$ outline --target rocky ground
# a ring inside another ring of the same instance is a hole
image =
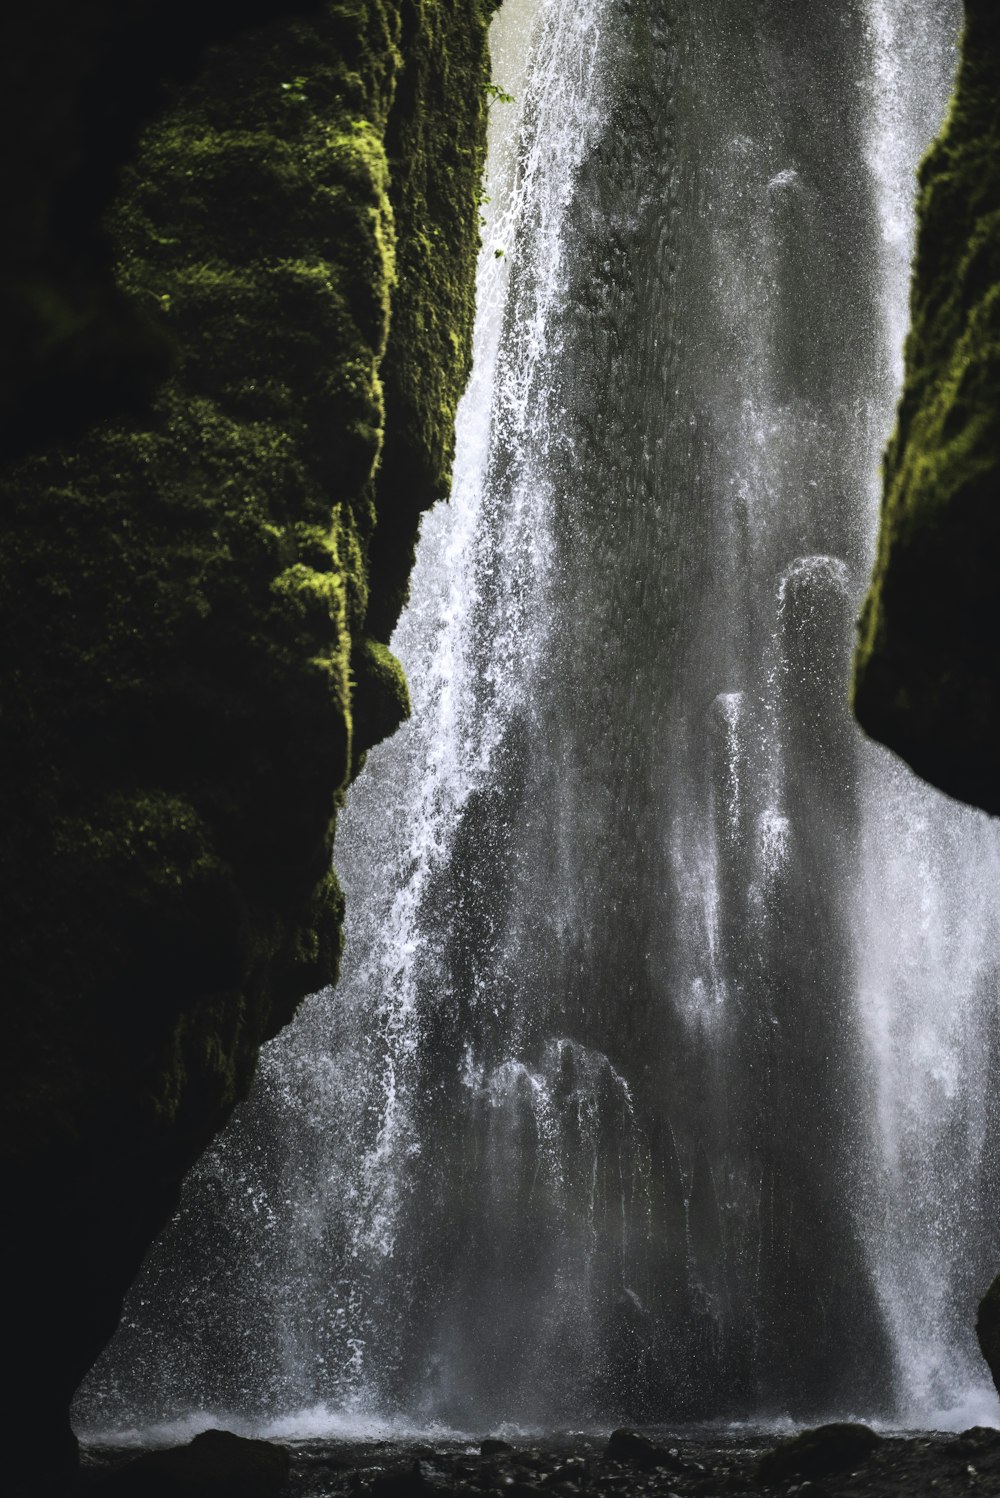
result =
[[[957,1436],[932,1434],[880,1437],[860,1425],[827,1426],[778,1444],[768,1436],[616,1431],[611,1437],[586,1434],[479,1443],[306,1443],[289,1446],[287,1463],[278,1447],[209,1433],[185,1449],[135,1456],[105,1449],[85,1452],[83,1489],[92,1498],[268,1498],[604,1498],[770,1498],[908,1498],[1000,1495],[1000,1430],[975,1428]]]

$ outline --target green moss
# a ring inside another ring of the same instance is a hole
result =
[[[397,254],[398,284],[383,372],[387,416],[385,448],[378,478],[379,527],[372,544],[374,582],[366,626],[371,637],[387,642],[405,602],[421,511],[450,491],[455,415],[470,366],[475,281],[469,272],[479,249],[478,195],[472,214],[453,215],[446,207],[471,179],[479,180],[489,100],[482,37],[494,0],[480,6],[467,0],[402,0],[400,7],[404,36],[422,39],[400,84],[400,99],[387,135],[394,215],[401,229]]]
[[[354,735],[353,750],[358,758],[391,734],[410,713],[409,695],[404,673],[399,662],[386,646],[364,635],[356,645],[353,657],[355,693]],[[355,768],[360,768],[360,759]]]
[[[0,156],[0,197],[4,211],[4,233],[0,242],[0,450],[3,461],[111,413],[143,409],[170,370],[170,344],[144,309],[115,285],[111,247],[99,221],[117,190],[117,167],[133,153],[138,125],[163,107],[163,79],[189,76],[209,44],[272,18],[317,10],[321,0],[171,0],[87,0],[53,0],[43,8],[8,4],[0,14],[0,134],[8,147]]]
[[[248,1088],[260,1043],[286,1024],[303,996],[336,978],[344,910],[331,863],[336,810],[366,751],[407,714],[406,681],[386,645],[403,597],[421,510],[448,492],[455,411],[469,368],[487,75],[485,0],[331,0],[312,21],[285,22],[218,49],[145,134],[109,220],[123,299],[174,343],[175,370],[146,414],[107,422],[21,462],[1,479],[0,602],[6,645],[0,669],[9,754],[0,793],[7,836],[0,876],[12,1006],[2,1095],[17,1220],[31,1224],[20,1273],[47,1285],[11,1336],[38,1405],[54,1383],[65,1396],[112,1328],[118,1299],[173,1202],[181,1176]]]
[[[885,460],[885,491],[878,559],[861,623],[855,678],[855,708],[862,725],[949,793],[1000,813],[996,744],[1000,741],[1000,660],[995,613],[996,578],[1000,567],[1000,98],[996,83],[1000,61],[1000,22],[982,0],[970,0],[957,88],[947,123],[921,168],[918,247],[913,281],[904,391],[896,430]]]

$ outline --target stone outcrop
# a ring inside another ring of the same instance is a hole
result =
[[[991,0],[966,0],[966,25],[957,87],[948,120],[921,169],[918,240],[906,357],[906,380],[897,425],[885,461],[885,493],[878,561],[862,619],[856,665],[855,710],[864,729],[902,755],[920,774],[954,796],[1000,814],[1000,646],[996,582],[1000,567],[1000,85],[1000,16]]]
[[[59,140],[42,140],[35,161],[50,188],[23,185],[25,232],[0,269],[0,297],[19,310],[4,351],[3,440],[19,456],[0,476],[4,852],[0,872],[0,923],[6,933],[3,1116],[8,1248],[7,1358],[18,1377],[6,1415],[31,1463],[23,1485],[38,1493],[74,1460],[66,1409],[75,1386],[115,1327],[123,1292],[175,1202],[181,1178],[247,1091],[260,1044],[288,1022],[302,997],[336,978],[343,910],[330,860],[337,804],[368,750],[406,714],[406,682],[386,645],[404,599],[420,513],[448,490],[456,405],[468,373],[486,109],[488,0],[332,0],[323,6],[135,4],[85,7],[92,27],[78,37],[73,5],[40,7],[52,25],[65,14],[69,32],[50,77],[43,37],[12,21],[5,66],[21,41],[43,105],[71,137],[82,119],[80,159]],[[73,46],[91,87],[133,67],[114,130],[82,104]],[[151,115],[113,196],[105,231],[88,221],[142,114]],[[19,276],[35,255],[39,275],[28,296]],[[233,17],[268,24],[227,37]],[[174,79],[156,86],[157,55]]]
[[[756,1469],[756,1477],[765,1486],[775,1486],[800,1477],[809,1480],[825,1478],[862,1465],[881,1444],[882,1438],[865,1425],[856,1423],[833,1423],[805,1431],[780,1443],[760,1457]]]
[[[990,1286],[979,1305],[976,1329],[980,1348],[999,1393],[1000,1391],[1000,1274]]]
[[[267,1441],[248,1439],[223,1430],[206,1430],[185,1446],[149,1451],[113,1471],[99,1489],[104,1498],[278,1498],[288,1479],[291,1461],[287,1449]]]

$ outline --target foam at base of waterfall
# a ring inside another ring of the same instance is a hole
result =
[[[994,1386],[983,1383],[973,1385],[957,1391],[958,1396],[953,1403],[941,1408],[922,1408],[902,1415],[909,1428],[936,1430],[944,1432],[960,1432],[975,1426],[1000,1428],[1000,1399]]]
[[[489,1436],[517,1443],[543,1440],[550,1435],[570,1433],[535,1424],[505,1421],[462,1429],[440,1422],[400,1415],[386,1416],[361,1407],[335,1409],[321,1403],[263,1422],[250,1421],[226,1411],[194,1411],[177,1420],[144,1425],[116,1425],[77,1432],[84,1447],[149,1450],[186,1444],[206,1430],[223,1429],[244,1437],[287,1443],[417,1443],[467,1444],[471,1451],[478,1451],[480,1441]],[[1000,1428],[1000,1400],[994,1387],[976,1384],[965,1389],[958,1400],[945,1408],[903,1412],[891,1421],[872,1419],[865,1411],[835,1410],[813,1421],[813,1425],[846,1420],[867,1422],[883,1436],[926,1432],[958,1433],[973,1427]],[[678,1440],[691,1435],[788,1438],[807,1427],[784,1414],[761,1415],[750,1420],[727,1419],[642,1427]],[[577,1427],[572,1434],[602,1435],[609,1429],[606,1423]]]
[[[197,1410],[175,1420],[142,1425],[125,1425],[81,1430],[78,1434],[83,1446],[128,1449],[153,1449],[186,1444],[208,1429],[223,1429],[240,1436],[293,1444],[309,1442],[401,1442],[422,1441],[448,1443],[473,1441],[481,1437],[478,1431],[458,1430],[440,1422],[415,1419],[402,1415],[387,1416],[362,1407],[335,1408],[320,1403],[264,1421],[252,1421],[228,1410]]]

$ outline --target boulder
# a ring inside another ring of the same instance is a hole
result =
[[[427,1498],[431,1495],[452,1492],[452,1483],[445,1474],[429,1462],[417,1459],[408,1464],[386,1470],[375,1477],[371,1487],[372,1498]]]
[[[1000,1430],[991,1427],[975,1426],[965,1430],[957,1437],[952,1447],[952,1454],[962,1460],[977,1458],[985,1454],[993,1452],[1000,1448]]]
[[[822,1478],[862,1464],[883,1439],[865,1425],[852,1423],[833,1423],[802,1432],[797,1436],[783,1442],[760,1458],[756,1471],[757,1480],[766,1485],[774,1485],[793,1478]]]
[[[186,1446],[148,1452],[112,1473],[101,1489],[108,1498],[275,1498],[287,1481],[291,1465],[288,1450],[267,1441],[244,1438],[223,1430],[210,1430],[201,1434]]]
[[[677,1471],[683,1470],[685,1465],[675,1450],[662,1447],[640,1432],[625,1427],[612,1432],[605,1453],[605,1459],[635,1466],[647,1471],[662,1468]]]

